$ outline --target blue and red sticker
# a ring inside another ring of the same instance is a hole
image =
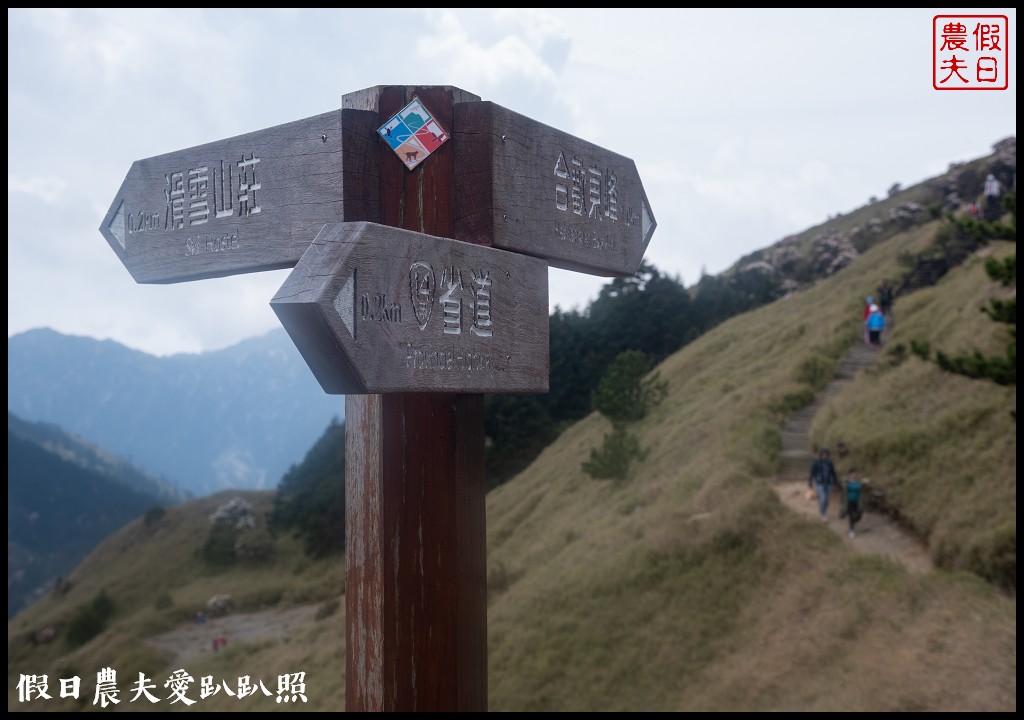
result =
[[[418,99],[414,99],[378,129],[379,133],[409,170],[414,169],[449,139],[449,135]]]

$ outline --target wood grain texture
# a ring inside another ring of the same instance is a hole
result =
[[[487,673],[483,402],[482,394],[407,393],[397,395],[346,395],[346,597],[347,607],[346,710],[351,711],[485,711],[487,707]],[[382,223],[440,237],[451,237],[456,230],[450,150],[432,157],[410,172],[382,141],[379,148]],[[414,97],[418,97],[447,129],[454,102],[479,99],[454,87],[381,86],[345,95],[343,107],[379,111],[377,127]]]
[[[444,144],[414,171],[409,171],[385,142],[378,142],[380,195],[389,199],[383,206],[379,223],[449,238],[454,236],[453,202],[451,181],[454,160],[451,142]],[[480,97],[452,86],[375,86],[366,89],[345,94],[342,100],[343,108],[370,110],[378,112],[377,128],[415,98],[419,98],[426,108],[440,124],[450,132],[454,122],[453,103],[478,102]]]
[[[412,392],[547,392],[549,371],[547,267],[544,260],[373,223],[326,224],[270,303],[324,390],[330,394]]]
[[[474,395],[423,394],[347,396],[346,499],[347,710],[352,711],[445,711],[486,709],[486,606],[485,515],[483,483],[482,405]],[[383,430],[400,419],[402,433]]]
[[[386,538],[382,536],[384,526],[381,478],[384,460],[381,433],[383,422],[381,406],[383,395],[354,395],[346,398],[346,461],[345,484],[346,515],[345,519],[346,561],[346,699],[347,710],[382,711],[384,692],[384,642],[383,603],[385,595],[384,546]]]
[[[628,276],[637,272],[656,225],[634,161],[490,102],[468,102],[455,105],[451,144],[454,157],[456,238],[544,258],[553,266],[603,276]]]
[[[376,114],[367,110],[342,110],[134,162],[99,229],[137,283],[169,283],[294,266],[325,222],[380,219],[379,181],[377,177]]]

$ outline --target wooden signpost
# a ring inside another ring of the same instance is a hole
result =
[[[637,271],[656,224],[633,161],[449,86],[378,86],[343,96],[340,111],[134,163],[99,229],[137,282],[171,282],[296,266],[270,304],[327,393],[346,393],[346,709],[350,711],[482,711],[487,709],[486,564],[483,397],[484,392],[546,392],[549,386],[547,264],[599,275],[631,275]]]
[[[379,219],[379,190],[376,180],[377,162],[376,113],[355,110],[338,110],[295,122],[138,161],[132,165],[99,229],[137,283],[165,283],[292,267],[309,246],[311,240],[326,222]]]
[[[634,161],[489,102],[457,104],[453,140],[455,147],[455,212],[460,221],[457,238],[547,259],[552,266],[603,276],[630,276],[637,271],[656,225]]]
[[[348,222],[326,225],[270,303],[326,393],[446,392],[455,387],[464,392],[546,392],[548,388],[548,326],[547,309],[547,267],[543,260],[377,224]]]

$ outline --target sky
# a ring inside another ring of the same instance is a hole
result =
[[[8,9],[8,334],[41,327],[108,340],[157,355],[215,350],[281,326],[268,303],[289,273],[283,270],[164,285],[136,284],[98,230],[132,162],[337,110],[344,94],[379,85],[451,85],[634,160],[657,225],[644,259],[690,287],[705,273],[721,273],[744,255],[881,196],[896,182],[908,186],[944,172],[951,163],[988,155],[995,142],[1016,134],[1016,18],[1014,9],[610,9]],[[1007,15],[1008,90],[940,91],[932,88],[934,15]],[[609,279],[549,269],[550,308],[585,308]]]

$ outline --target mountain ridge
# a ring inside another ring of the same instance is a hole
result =
[[[343,398],[325,395],[283,329],[276,329],[226,348],[205,353],[182,353],[160,358],[116,342],[63,334],[46,327],[15,334],[8,339],[8,410],[30,421],[53,423],[125,457],[152,472],[164,476],[196,495],[226,488],[272,488],[334,416],[344,417]]]
[[[140,470],[122,458],[80,438],[67,434],[55,425],[27,422],[8,412],[8,617],[35,601],[56,585],[102,540],[131,520],[152,508],[177,505],[189,499],[188,494],[167,481]]]

